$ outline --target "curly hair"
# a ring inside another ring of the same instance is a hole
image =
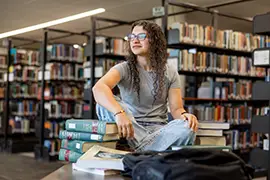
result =
[[[149,52],[150,66],[151,70],[155,73],[152,73],[152,77],[154,81],[152,93],[153,97],[154,95],[154,100],[153,104],[155,102],[157,98],[161,98],[165,85],[165,74],[167,58],[166,40],[162,30],[160,26],[153,22],[145,20],[140,20],[133,23],[131,29],[131,33],[135,26],[142,26],[145,31],[147,31],[147,35],[149,42],[150,47]],[[129,43],[127,43],[127,50],[128,52],[126,57],[128,64],[130,72],[132,85],[133,85],[133,90],[137,92],[139,102],[140,100],[140,81],[139,72],[136,65],[137,65],[137,60],[136,56],[132,51]]]

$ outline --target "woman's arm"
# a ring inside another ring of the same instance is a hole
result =
[[[170,88],[169,91],[169,98],[168,96],[169,102],[169,107],[172,115],[174,119],[187,119],[189,122],[190,128],[194,131],[196,132],[198,127],[198,123],[197,118],[193,115],[188,113],[182,114],[182,113],[186,112],[183,106],[181,91],[181,89],[179,88]]]
[[[120,80],[120,74],[116,69],[112,69],[102,77],[95,85],[92,89],[93,94],[96,102],[114,114],[121,111],[123,109],[115,99],[113,95],[112,90],[117,84]],[[133,129],[131,120],[129,119],[125,113],[120,113],[115,116],[115,120],[117,124],[118,128],[118,132],[120,136],[129,138],[133,138],[134,136],[134,131]]]

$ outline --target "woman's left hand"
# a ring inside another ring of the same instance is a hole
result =
[[[189,121],[189,127],[195,132],[197,132],[198,128],[198,121],[196,117],[197,116],[193,116],[195,115],[188,113],[186,113],[182,115],[184,118],[184,119]]]

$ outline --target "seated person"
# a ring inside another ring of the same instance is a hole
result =
[[[148,150],[161,151],[167,150],[172,145],[178,146],[183,145],[192,145],[195,140],[195,132],[197,131],[198,123],[197,119],[194,115],[187,113],[183,107],[180,85],[180,81],[178,73],[174,67],[169,67],[167,63],[167,57],[166,40],[161,28],[153,22],[142,20],[134,23],[131,29],[132,33],[128,35],[128,54],[125,61],[114,66],[97,82],[93,88],[94,97],[97,103],[96,110],[98,119],[102,121],[116,122],[120,136],[126,138],[130,147],[137,151],[144,151]],[[116,85],[119,87],[121,99],[113,95],[112,90]],[[168,123],[168,104],[174,120]]]

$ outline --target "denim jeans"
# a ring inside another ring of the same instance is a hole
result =
[[[156,151],[164,151],[172,146],[180,146],[193,145],[195,140],[195,134],[189,127],[188,121],[179,119],[173,120],[168,123],[150,123],[146,122],[140,123],[136,121],[132,114],[128,109],[126,105],[121,101],[119,97],[115,97],[118,102],[132,122],[134,130],[134,138],[128,141],[129,146],[136,151],[145,151],[149,150]],[[103,107],[98,104],[97,103],[96,108],[98,119],[102,121],[112,122],[116,121],[112,113]]]

